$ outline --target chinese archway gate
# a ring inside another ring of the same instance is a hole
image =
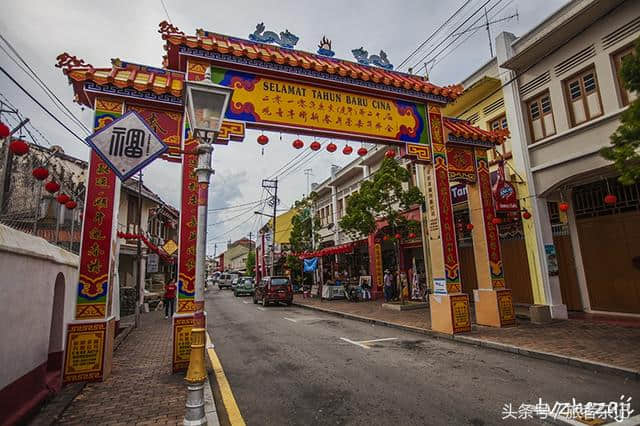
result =
[[[94,110],[94,129],[98,130],[119,116],[131,110],[135,110],[169,147],[164,160],[182,163],[178,282],[178,308],[173,320],[173,370],[185,369],[189,361],[190,331],[193,322],[198,188],[195,172],[197,142],[191,138],[185,112],[185,84],[206,81],[232,88],[233,93],[217,143],[223,145],[244,139],[245,127],[399,146],[404,156],[424,165],[431,275],[439,282],[440,293],[431,295],[431,317],[433,330],[449,333],[469,331],[471,327],[468,295],[462,292],[454,221],[449,188],[451,180],[468,184],[479,291],[475,298],[477,323],[499,326],[514,324],[511,291],[505,288],[486,151],[504,140],[505,134],[481,130],[463,121],[442,117],[441,107],[454,100],[462,90],[460,86],[439,87],[420,77],[328,57],[198,30],[192,37],[163,21],[159,31],[165,41],[166,55],[161,69],[114,59],[110,67],[96,68],[68,54],[59,55],[57,63],[72,84],[77,102]],[[117,266],[117,218],[120,182],[99,156],[92,152],[90,157],[75,315],[68,328],[64,381],[100,380],[109,375],[117,310],[118,283],[114,279]],[[375,284],[381,285],[380,278],[371,270]]]

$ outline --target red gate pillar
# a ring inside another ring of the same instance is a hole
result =
[[[472,233],[478,288],[474,293],[476,320],[478,324],[499,327],[515,324],[515,318],[511,290],[505,288],[505,284],[501,254],[499,235],[497,225],[493,223],[495,212],[486,150],[481,148],[475,148],[475,158],[477,174],[477,184],[468,186],[468,198],[471,222],[474,226]]]
[[[382,279],[382,254],[380,242],[376,242],[375,233],[368,235],[369,272],[372,278],[371,291],[372,300],[376,300],[382,296],[382,288],[383,284]]]
[[[433,330],[449,334],[471,331],[471,324],[468,295],[462,292],[462,287],[460,278],[457,245],[449,184],[449,175],[442,117],[439,108],[429,105],[428,109],[432,146],[432,164],[425,167],[426,201],[428,212],[428,233],[430,253],[430,262],[434,293],[430,295],[430,304],[431,326]]]
[[[68,324],[65,349],[65,356],[63,382],[67,383],[81,381],[98,381],[106,379],[110,375],[115,333],[115,322],[113,296],[113,281],[117,264],[117,216],[119,204],[120,183],[115,174],[99,156],[92,150],[90,154],[83,217],[78,284],[75,304],[74,321]],[[122,101],[99,97],[95,99],[94,130],[100,129],[124,113],[124,105]]]
[[[186,139],[183,143],[183,151],[181,197],[178,279],[178,303],[177,310],[173,317],[173,352],[172,363],[174,372],[186,370],[188,366],[191,352],[191,330],[193,326],[193,315],[195,311],[194,297],[195,293],[195,251],[197,231],[197,216],[198,184],[195,170],[197,166],[197,141],[193,139]]]

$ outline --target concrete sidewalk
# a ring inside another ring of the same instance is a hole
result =
[[[565,321],[557,321],[544,325],[531,324],[528,320],[518,320],[517,326],[503,329],[474,325],[471,332],[457,335],[452,339],[462,342],[553,361],[572,364],[596,370],[612,372],[640,379],[640,328],[637,323],[626,323],[618,321],[604,321],[589,319],[572,319]],[[438,337],[453,338],[449,336],[431,331],[430,317],[428,309],[399,312],[382,308],[382,301],[354,303],[342,300],[330,301],[305,298],[295,295],[294,303],[300,306],[324,311],[357,319],[432,335]]]
[[[139,329],[133,329],[114,354],[112,374],[105,382],[88,383],[64,412],[58,422],[71,425],[100,424],[117,425],[182,424],[185,410],[186,392],[184,373],[171,374],[171,320],[165,320],[161,312],[152,312],[143,315],[141,319],[142,324]]]

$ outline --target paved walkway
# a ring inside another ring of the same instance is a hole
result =
[[[112,374],[106,381],[87,384],[83,390],[73,401],[61,417],[59,424],[80,425],[92,424],[115,425],[182,424],[185,409],[186,391],[183,373],[171,374],[171,321],[165,320],[161,312],[152,312],[142,315],[142,326],[138,329],[134,329],[114,354]]]
[[[517,327],[503,328],[501,329],[474,325],[472,331],[463,335],[485,341],[516,346],[523,349],[551,353],[565,357],[578,358],[597,363],[606,364],[640,373],[640,328],[637,323],[626,323],[611,321],[604,321],[600,318],[588,319],[584,318],[559,321],[544,325],[531,324],[528,320],[518,320]],[[296,294],[295,303],[331,310],[404,326],[414,327],[427,330],[431,329],[429,311],[425,309],[401,312],[384,309],[381,301],[354,303],[342,300],[330,301],[316,299],[305,299]]]

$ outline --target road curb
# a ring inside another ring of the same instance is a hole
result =
[[[433,338],[450,340],[462,343],[515,354],[537,359],[558,363],[570,365],[598,372],[619,375],[636,380],[640,380],[640,371],[625,368],[609,364],[601,363],[585,359],[573,357],[547,352],[523,348],[518,346],[500,343],[463,335],[450,335],[430,330],[417,327],[403,325],[333,310],[319,307],[306,305],[294,302],[294,306],[326,313],[363,322],[384,326],[429,336]]]

